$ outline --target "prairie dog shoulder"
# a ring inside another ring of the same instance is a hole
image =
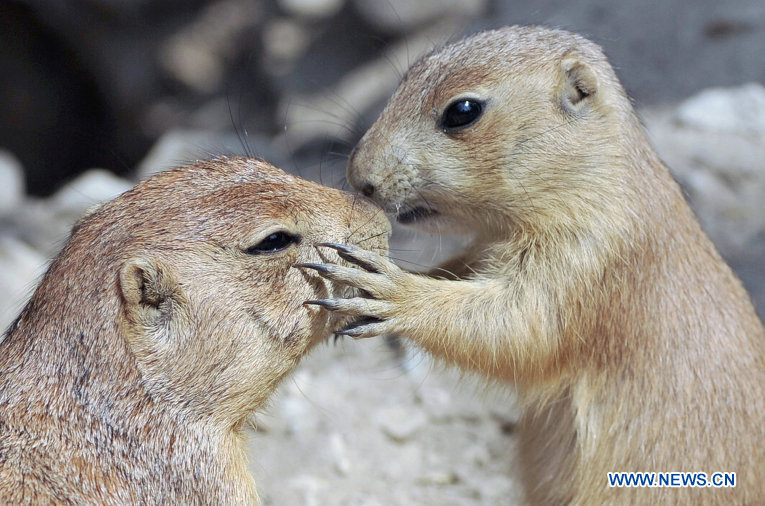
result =
[[[315,243],[348,240],[385,252],[389,224],[374,206],[360,198],[293,177],[262,161],[242,158],[220,158],[158,174],[89,214],[75,228],[66,246],[54,261],[25,309],[0,345],[0,503],[197,504],[238,504],[259,502],[244,458],[242,427],[248,415],[265,403],[272,391],[310,349],[329,335],[336,322],[302,304],[305,299],[347,294],[347,289],[293,267],[298,263],[322,261]]]
[[[540,504],[675,503],[755,503],[765,500],[765,451],[759,442],[765,433],[765,333],[741,284],[702,231],[677,185],[650,145],[620,83],[599,46],[575,34],[539,27],[510,27],[481,33],[435,50],[411,66],[387,106],[356,147],[348,164],[348,180],[402,223],[428,231],[470,233],[476,236],[463,278],[448,280],[410,274],[379,258],[374,267],[385,279],[348,275],[350,284],[373,295],[374,303],[346,303],[335,310],[375,320],[345,330],[360,337],[389,333],[401,334],[438,357],[489,378],[515,383],[526,406],[521,435],[522,458],[529,500]],[[609,488],[608,471],[673,471],[737,472],[736,489]]]

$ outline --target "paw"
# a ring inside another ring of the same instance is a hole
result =
[[[339,256],[356,267],[348,267],[335,264],[303,263],[295,267],[311,269],[317,272],[326,279],[358,289],[364,296],[306,301],[304,304],[313,305],[351,317],[351,323],[335,333],[339,335],[346,335],[358,338],[397,333],[398,321],[394,315],[399,314],[395,300],[399,298],[410,275],[381,255],[353,246],[330,243],[322,243],[317,246],[334,249]]]

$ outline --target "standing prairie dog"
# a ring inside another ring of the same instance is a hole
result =
[[[410,68],[378,120],[361,139],[348,164],[348,178],[353,186],[380,204],[400,222],[424,230],[446,233],[456,230],[476,237],[465,254],[444,266],[449,279],[407,273],[379,255],[348,246],[338,252],[363,268],[333,267],[323,275],[363,290],[371,297],[313,301],[325,308],[363,319],[340,332],[360,338],[388,333],[402,335],[437,357],[488,378],[516,385],[522,402],[520,464],[529,501],[536,504],[765,504],[765,334],[745,290],[700,228],[675,181],[652,148],[617,78],[598,45],[572,33],[537,27],[510,27],[478,34],[427,54]],[[610,488],[607,472],[633,472],[736,473],[735,488]]]
[[[325,241],[348,241],[385,252],[390,225],[381,212],[362,198],[295,178],[262,161],[242,158],[219,158],[159,174],[91,213],[76,226],[69,241],[47,272],[28,305],[0,344],[0,504],[256,504],[259,500],[245,460],[243,425],[306,353],[338,324],[325,313],[302,305],[306,298],[348,295],[348,289],[294,266],[299,263],[330,260],[314,246]]]

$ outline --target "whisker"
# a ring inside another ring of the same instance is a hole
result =
[[[338,183],[338,187],[345,191],[351,191],[350,184],[347,179],[347,175],[343,175]]]
[[[309,111],[317,112],[342,122],[346,122],[348,118],[335,112],[328,111],[328,110],[306,102],[292,102],[296,107],[305,109]],[[342,109],[343,106],[331,97],[329,96],[325,96],[328,100]],[[343,110],[348,115],[357,114],[351,107],[351,110]]]
[[[246,156],[251,157],[247,143],[243,137],[240,130],[241,114],[239,116],[239,123],[235,118],[231,106],[231,100],[228,90],[226,93],[226,99],[229,116],[232,126],[242,148]]]
[[[289,99],[286,106],[284,110],[284,115],[283,122],[285,135],[283,136],[288,152],[289,152],[291,161],[295,172],[299,172],[297,165],[297,160],[295,155],[295,151],[292,147],[287,134],[288,128],[288,118],[289,110],[292,105],[292,99]],[[320,184],[321,182],[321,173],[320,176]]]
[[[386,234],[386,232],[382,232],[375,234],[359,240],[354,243],[353,244],[357,246],[362,244],[363,243],[377,238],[382,236]]]
[[[426,264],[414,261],[391,255],[388,259],[404,264],[413,265],[413,266],[430,270],[434,268],[431,264]]]
[[[358,226],[349,234],[348,239],[352,238],[353,236],[368,225],[381,213],[383,212],[382,209],[379,209],[363,223]]]
[[[331,88],[327,90],[326,98],[334,104],[342,109],[348,114],[356,118],[361,117],[361,112],[356,109],[349,101],[342,96],[335,90]],[[340,119],[339,115],[335,116]]]
[[[327,155],[332,155],[338,158],[339,159],[349,159],[350,157],[350,153],[345,153],[334,151],[327,151]]]
[[[336,144],[336,140],[327,140],[327,149],[323,151],[319,161],[319,175],[320,181],[323,181],[323,172],[326,164],[330,164],[334,166],[333,162],[337,160],[341,160],[342,158],[338,152],[332,150]],[[333,169],[333,171],[337,169]]]
[[[381,54],[400,81],[403,79],[404,72],[405,70],[402,66],[400,62],[394,61],[388,51],[380,51]],[[371,38],[374,40],[380,42],[382,46],[388,45],[386,44],[388,43],[381,38],[377,36]]]
[[[242,88],[240,92],[239,99],[239,104],[237,113],[239,121],[240,127],[242,129],[244,140],[244,146],[245,152],[249,157],[254,155],[252,148],[249,144],[249,138],[248,134],[243,117],[242,111],[243,109],[242,105],[244,101],[243,99],[244,95],[244,89]],[[251,60],[247,62],[248,67],[251,61]]]
[[[307,120],[292,121],[291,124],[294,125],[317,124],[325,124],[335,126],[342,129],[346,130],[349,134],[357,135],[358,133],[356,130],[344,123],[330,121],[326,119],[305,119]]]

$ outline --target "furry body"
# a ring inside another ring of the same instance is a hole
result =
[[[353,250],[363,269],[338,269],[332,278],[371,293],[374,300],[352,299],[327,301],[324,307],[348,314],[374,318],[343,332],[358,337],[397,333],[450,364],[517,387],[524,409],[521,424],[521,460],[528,499],[534,504],[757,504],[765,501],[765,333],[745,290],[699,226],[675,181],[650,145],[626,95],[598,45],[568,32],[537,27],[509,27],[479,34],[433,51],[412,66],[379,118],[357,145],[348,166],[348,180],[402,222],[420,229],[446,233],[457,230],[476,237],[466,253],[428,276],[406,273],[383,258]],[[736,488],[609,488],[607,472],[736,472]],[[475,118],[468,113],[476,102],[481,107]]]
[[[301,303],[307,298],[348,292],[294,267],[297,262],[328,260],[313,247],[320,241],[349,241],[385,251],[389,224],[376,208],[360,198],[295,178],[261,161],[241,158],[221,158],[158,174],[88,215],[75,226],[70,240],[48,270],[28,305],[0,343],[0,504],[241,504],[258,502],[254,481],[247,470],[242,429],[248,417],[265,402],[280,382],[316,343],[327,337],[336,322]]]

